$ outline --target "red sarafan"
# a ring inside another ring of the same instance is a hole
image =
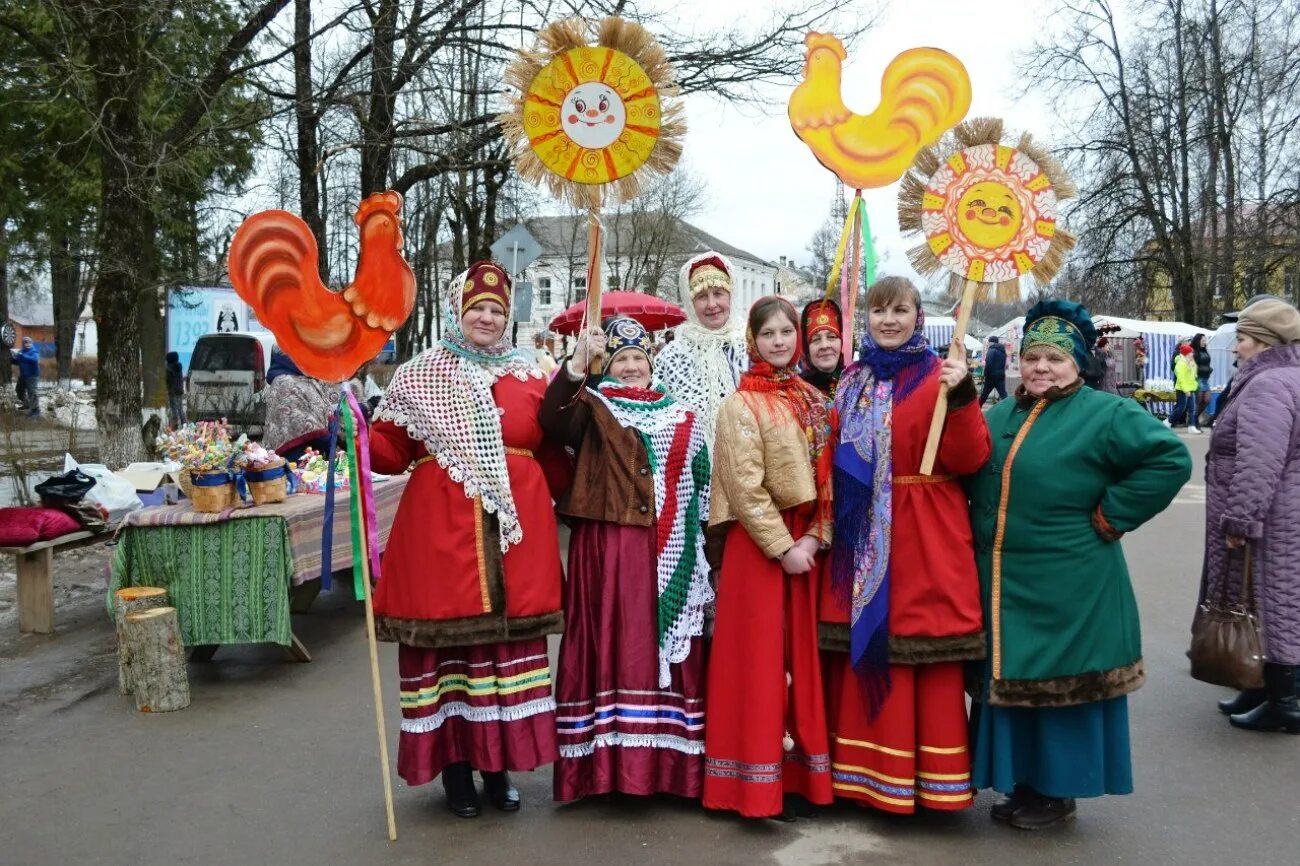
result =
[[[416,278],[402,254],[403,237],[399,215],[403,198],[394,191],[372,194],[359,205],[354,219],[361,233],[357,272],[352,283],[340,293],[322,284],[317,269],[317,242],[307,225],[297,215],[279,209],[254,213],[243,222],[233,238],[229,256],[229,274],[238,295],[249,304],[260,321],[275,335],[278,347],[287,353],[307,375],[335,383],[351,377],[361,365],[376,357],[392,333],[406,321],[414,305]]]

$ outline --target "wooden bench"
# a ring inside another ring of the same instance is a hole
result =
[[[53,566],[53,555],[56,550],[67,550],[94,545],[113,537],[112,531],[97,532],[79,531],[23,547],[0,547],[0,554],[14,554],[17,562],[17,598],[20,632],[47,634],[54,633]]]

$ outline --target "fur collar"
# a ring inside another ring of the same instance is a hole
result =
[[[1053,386],[1041,397],[1052,403],[1073,395],[1084,387],[1084,380],[1080,378],[1063,388]],[[1015,397],[1018,407],[1024,409],[1029,409],[1040,399],[1029,395],[1023,383],[1016,388]]]

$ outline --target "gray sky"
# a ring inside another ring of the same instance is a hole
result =
[[[686,99],[688,129],[683,162],[707,181],[709,208],[695,220],[702,228],[742,248],[773,260],[782,254],[806,264],[808,240],[827,216],[837,182],[795,135],[785,113],[791,87],[767,89],[769,100],[764,108],[738,110],[702,96]],[[964,63],[972,79],[973,99],[968,117],[991,115],[1003,118],[1011,130],[1027,129],[1049,145],[1054,137],[1046,106],[1038,99],[1016,100],[1016,55],[1042,35],[1054,5],[1040,0],[895,0],[845,63],[842,91],[847,106],[860,113],[871,113],[879,102],[880,77],[889,60],[907,48],[929,45],[950,51]],[[900,237],[895,214],[897,186],[864,192],[882,273],[914,274],[903,252],[915,242]],[[691,0],[677,6],[684,26],[702,28],[727,20],[766,20],[768,10],[780,4],[767,0]]]

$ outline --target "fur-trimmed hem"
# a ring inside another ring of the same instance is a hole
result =
[[[1115,698],[1134,692],[1145,683],[1144,659],[1139,659],[1131,664],[1108,670],[1040,680],[1018,680],[996,679],[988,684],[987,703],[996,706],[1041,708],[1072,706]]]
[[[564,618],[562,611],[527,617],[504,618],[495,614],[446,620],[403,619],[376,615],[376,635],[379,640],[399,643],[414,647],[433,648],[480,645],[533,639],[564,632]]]
[[[979,393],[975,386],[973,377],[969,375],[964,378],[949,392],[948,405],[950,411],[958,409],[975,402],[978,398]]]
[[[935,637],[889,636],[890,663],[911,665],[961,661],[973,661],[985,659],[987,653],[986,634],[982,631],[967,634]],[[847,653],[850,645],[848,624],[819,622],[818,626],[819,646],[822,650]]]

